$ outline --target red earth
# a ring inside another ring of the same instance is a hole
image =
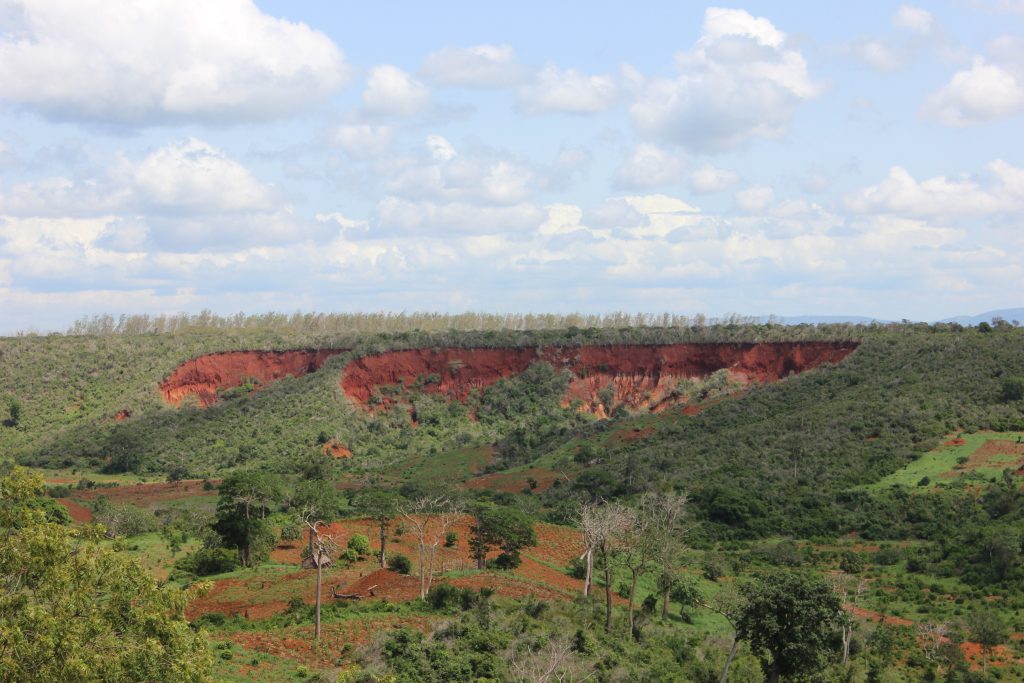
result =
[[[471,393],[523,372],[533,363],[542,361],[570,371],[573,377],[563,401],[566,406],[578,401],[582,410],[602,415],[605,409],[598,392],[609,386],[614,390],[612,404],[634,409],[657,409],[672,403],[677,380],[688,378],[705,378],[720,369],[727,369],[734,379],[743,383],[774,381],[825,363],[838,363],[857,348],[856,342],[787,342],[783,343],[735,343],[507,348],[443,348],[403,350],[367,356],[349,362],[344,369],[341,384],[346,396],[367,406],[382,386],[403,384],[407,387],[436,374],[436,381],[422,384],[423,391],[442,394],[464,402]]]
[[[346,353],[348,349],[307,349],[284,351],[236,351],[208,354],[187,361],[174,370],[159,386],[162,396],[167,403],[177,406],[188,396],[196,395],[200,406],[207,407],[217,402],[217,391],[241,386],[250,380],[262,385],[289,376],[298,377],[320,369],[327,359],[333,356]]]
[[[94,500],[102,496],[108,498],[112,502],[126,502],[142,507],[149,507],[155,503],[199,496],[217,496],[216,488],[204,490],[204,480],[183,480],[178,482],[165,482],[147,483],[109,487],[100,487],[73,491],[73,496],[78,499],[89,501]],[[214,487],[221,480],[210,480]]]
[[[93,515],[92,511],[88,508],[72,500],[65,498],[57,499],[57,501],[66,508],[72,520],[77,523],[87,523],[92,521]]]

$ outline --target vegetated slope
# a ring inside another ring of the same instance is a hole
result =
[[[1024,428],[1024,401],[1005,399],[1001,388],[1004,377],[1024,374],[1024,330],[1007,326],[986,333],[975,329],[940,329],[923,327],[899,327],[867,337],[858,350],[838,366],[794,377],[785,382],[756,388],[737,401],[721,401],[692,418],[670,414],[647,436],[632,440],[601,439],[601,448],[584,447],[584,460],[592,462],[575,485],[593,495],[621,495],[669,484],[688,489],[709,523],[720,525],[720,531],[740,536],[787,532],[803,536],[836,532],[857,517],[847,513],[867,505],[868,494],[847,491],[852,487],[878,480],[938,444],[944,435],[959,430]],[[545,460],[573,455],[552,439]],[[903,522],[887,509],[873,524],[882,527]]]
[[[425,392],[441,394],[462,402],[499,380],[518,375],[534,363],[543,362],[571,373],[563,404],[567,406],[576,400],[580,409],[606,417],[615,407],[661,409],[687,398],[679,390],[679,380],[703,379],[720,370],[727,370],[730,379],[740,385],[772,381],[827,363],[838,363],[857,347],[855,342],[776,342],[766,343],[553,346],[526,348],[436,348],[403,350],[352,359],[343,370],[342,386],[347,396],[363,403],[382,404],[381,387],[421,384]]]
[[[255,387],[290,376],[298,377],[319,370],[329,357],[346,353],[348,349],[301,349],[282,351],[235,351],[206,354],[190,360],[177,367],[160,385],[161,394],[168,403],[177,406],[187,397],[195,395],[201,406],[208,407],[217,402],[219,391],[249,384]]]

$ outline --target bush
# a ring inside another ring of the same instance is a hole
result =
[[[412,566],[410,559],[404,555],[400,554],[394,554],[388,558],[388,568],[393,571],[400,574],[406,575],[410,573]]]
[[[204,576],[228,572],[238,568],[239,564],[237,553],[225,548],[202,548],[181,558],[175,563],[175,567],[181,571],[198,576]]]
[[[371,551],[370,541],[366,535],[359,534],[355,534],[347,541],[347,548],[354,551],[359,557],[369,555]]]
[[[492,567],[501,570],[511,570],[517,568],[521,563],[521,559],[520,554],[516,551],[511,552],[504,552],[500,554],[492,560],[487,562],[488,567]]]
[[[451,548],[456,546],[458,537],[457,533],[453,531],[448,531],[445,536],[445,541],[444,543],[445,547]]]

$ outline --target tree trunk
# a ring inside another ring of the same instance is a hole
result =
[[[628,633],[630,637],[633,637],[634,618],[634,609],[635,595],[638,578],[638,572],[634,570],[630,570],[632,575],[631,580],[630,592],[628,602]]]
[[[419,549],[419,574],[421,599],[425,599],[426,595],[425,570],[426,551],[425,546],[421,545]]]
[[[606,551],[602,551],[602,557],[604,564],[605,590],[606,596],[606,619],[605,628],[606,632],[610,632],[612,625],[612,598],[611,575],[611,569],[609,559]]]
[[[594,549],[591,547],[587,549],[586,558],[586,573],[584,581],[583,596],[590,596],[592,590],[593,570],[593,559]]]
[[[768,683],[778,683],[780,676],[777,666],[778,665],[773,663],[772,668],[769,674]]]
[[[308,543],[309,557],[312,559],[314,556],[314,532],[312,528],[310,528],[308,534]]]
[[[668,615],[670,598],[671,586],[667,585],[663,590],[662,601],[661,615],[661,619],[664,621],[668,619]]]
[[[318,553],[316,560],[317,570],[316,593],[315,620],[315,641],[319,643],[321,635],[321,595],[322,573],[322,556]]]
[[[843,650],[841,663],[845,666],[848,662],[852,637],[853,628],[844,626],[842,630],[842,640]]]
[[[387,567],[386,558],[386,540],[387,522],[386,518],[383,514],[380,519],[380,550],[379,554],[380,568],[384,569]]]
[[[727,683],[730,666],[736,654],[738,647],[738,640],[734,633],[733,642],[721,676],[718,683]]]

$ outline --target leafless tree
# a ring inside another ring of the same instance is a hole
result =
[[[661,575],[662,602],[661,615],[663,620],[667,619],[672,580],[680,568],[682,555],[685,548],[685,539],[689,532],[686,522],[686,509],[688,498],[685,494],[669,493],[645,495],[641,502],[641,514],[649,515],[648,531],[653,552],[653,559]]]
[[[918,639],[922,646],[925,655],[928,660],[933,662],[938,660],[941,646],[947,641],[951,630],[949,624],[942,622],[938,623],[921,623],[917,625],[917,629]]]
[[[540,647],[524,647],[512,652],[509,658],[509,669],[514,683],[579,683],[587,680],[594,675],[579,660],[573,649],[574,642],[572,635],[564,634],[552,638]]]
[[[432,584],[436,553],[446,534],[462,513],[462,505],[444,495],[433,497],[424,497],[411,501],[400,509],[401,514],[412,530],[417,542],[417,547],[421,598],[425,598]]]
[[[602,541],[604,530],[604,517],[596,504],[587,503],[579,505],[575,513],[575,518],[581,529],[584,552],[580,559],[585,559],[586,569],[584,580],[583,593],[585,597],[590,595],[592,591],[594,555]]]
[[[313,554],[311,554],[310,559],[316,569],[315,616],[315,623],[314,640],[319,643],[321,635],[322,574],[323,566],[330,561],[330,553],[337,547],[332,537],[321,532],[321,527],[324,526],[324,522],[315,518],[313,512],[306,512],[303,516],[302,521],[308,527],[310,535],[313,540]]]
[[[732,631],[732,644],[722,673],[719,679],[719,683],[727,683],[730,668],[736,654],[739,643],[737,632],[736,622],[743,608],[743,598],[734,585],[728,584],[722,587],[711,599],[699,599],[697,604],[704,608],[714,612],[726,619]]]
[[[848,606],[852,612],[868,587],[867,579],[858,579],[848,574],[840,574],[832,578],[833,587],[845,606]],[[853,633],[856,627],[856,622],[852,614],[846,613],[840,621],[842,644],[842,654],[841,661],[844,665],[848,662]]]
[[[622,539],[624,530],[628,527],[634,513],[631,509],[617,503],[607,503],[594,507],[591,509],[592,518],[590,525],[595,550],[601,560],[604,574],[606,610],[605,630],[610,632],[612,625],[612,555]]]

